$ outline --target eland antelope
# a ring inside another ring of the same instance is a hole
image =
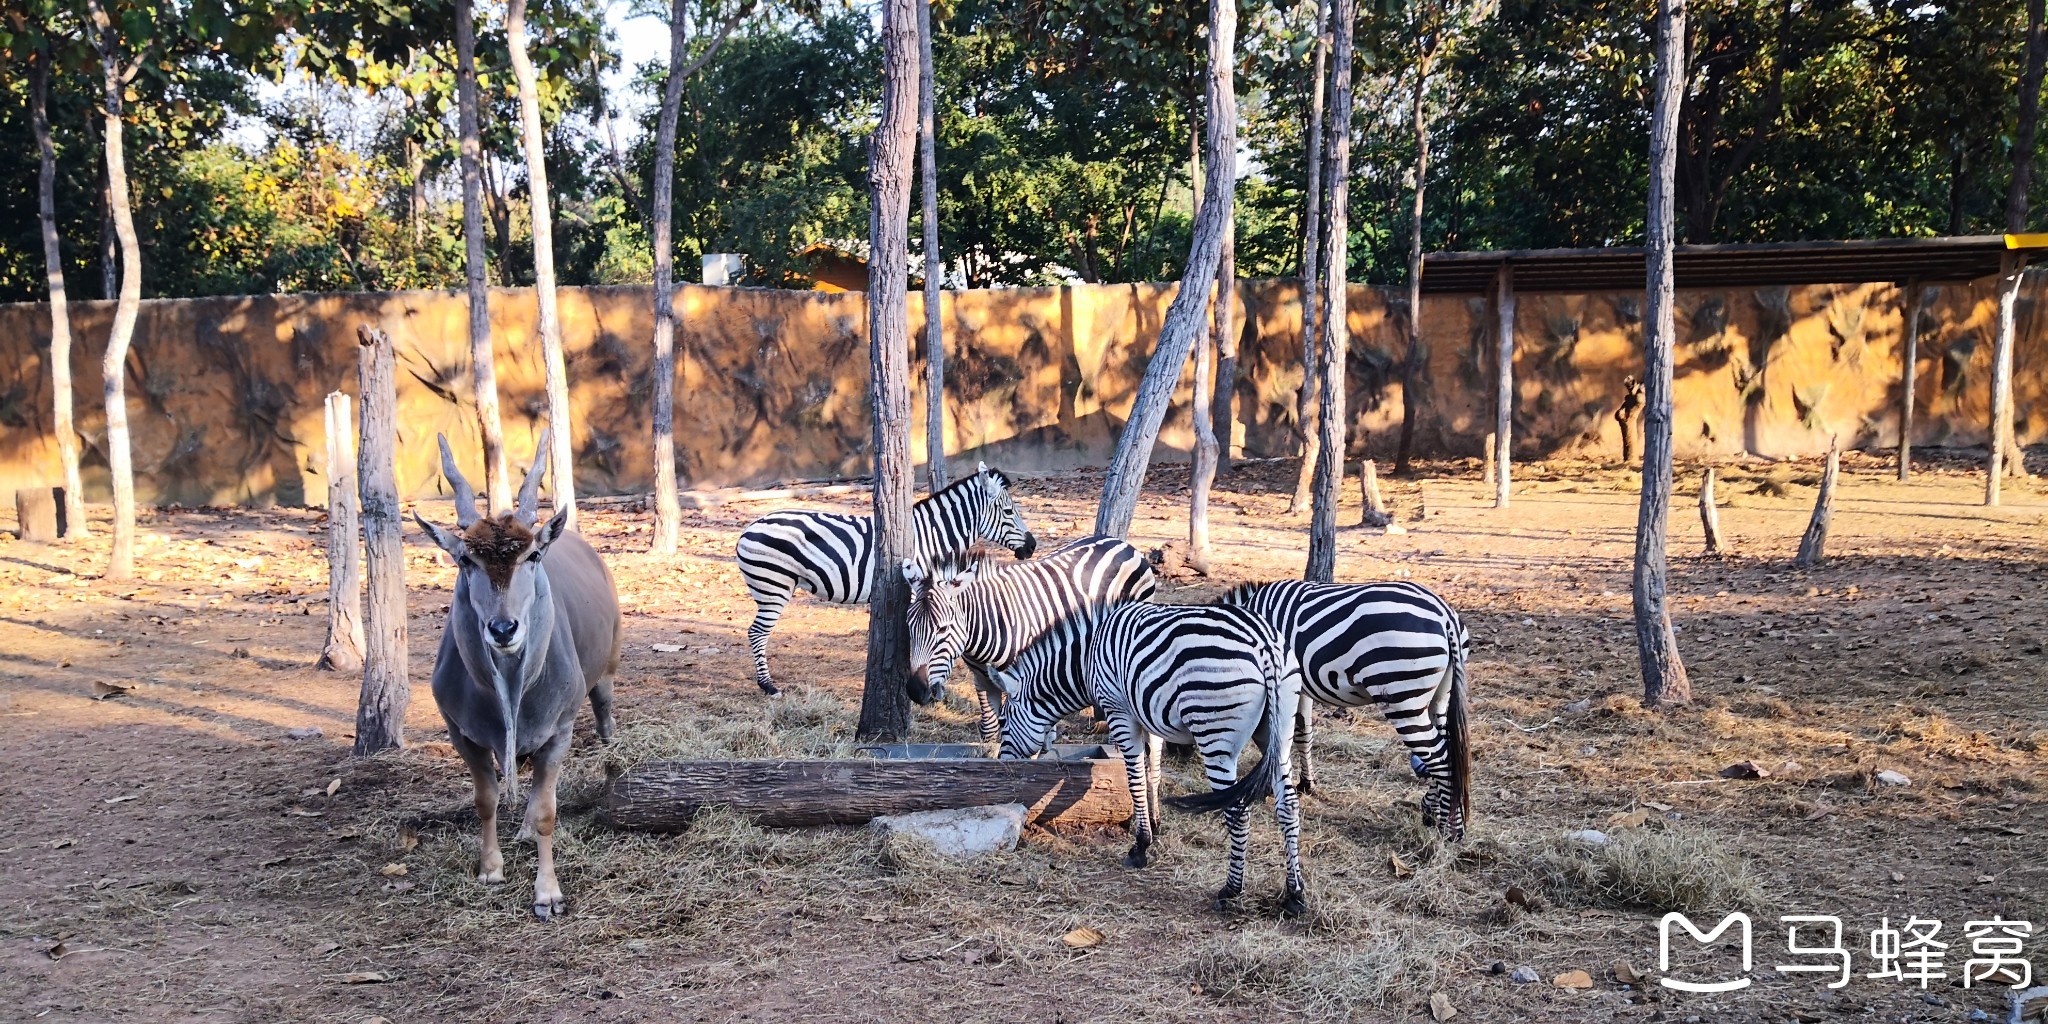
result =
[[[519,798],[518,761],[523,755],[533,762],[533,789],[518,838],[533,836],[539,851],[532,912],[543,921],[563,911],[565,902],[553,868],[557,776],[569,748],[578,706],[588,696],[599,737],[609,743],[613,731],[612,690],[621,650],[622,621],[611,573],[591,545],[577,534],[565,531],[566,519],[559,513],[537,526],[537,491],[548,449],[545,433],[534,463],[520,487],[515,511],[494,518],[478,515],[474,491],[458,469],[444,437],[440,438],[443,470],[455,494],[458,533],[447,531],[415,513],[415,519],[459,567],[454,596],[432,674],[432,691],[454,746],[471,771],[483,845],[478,880],[491,884],[504,881],[504,862],[495,831],[500,794],[516,806]]]

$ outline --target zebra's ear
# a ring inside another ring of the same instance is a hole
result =
[[[925,573],[923,567],[913,559],[906,559],[901,562],[901,571],[906,582],[914,586],[925,581]]]
[[[989,468],[984,460],[978,463],[977,474],[984,474],[988,472]]]

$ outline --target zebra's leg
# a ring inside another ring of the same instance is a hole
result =
[[[1311,794],[1314,790],[1314,776],[1312,764],[1313,727],[1312,720],[1312,701],[1304,695],[1299,699],[1294,740],[1294,773],[1297,779],[1295,786],[1297,794]]]
[[[1160,796],[1160,779],[1164,740],[1161,736],[1154,734],[1148,736],[1147,751],[1147,786],[1149,803],[1151,828],[1155,837],[1162,832],[1162,802]]]
[[[780,693],[771,678],[767,658],[768,637],[795,592],[794,580],[782,577],[763,580],[749,579],[749,590],[757,605],[757,611],[746,633],[755,668],[755,680],[764,694],[773,695]]]
[[[1132,821],[1134,844],[1123,860],[1124,866],[1135,869],[1147,867],[1149,847],[1153,839],[1152,823],[1158,813],[1151,803],[1146,760],[1150,737],[1120,715],[1111,717],[1111,732],[1124,757],[1128,784],[1134,810]]]
[[[1283,915],[1291,917],[1301,916],[1307,909],[1304,878],[1299,849],[1299,801],[1293,786],[1284,775],[1278,777],[1275,787],[1275,813],[1282,835],[1286,861],[1286,885],[1282,908]]]
[[[1001,692],[982,666],[968,663],[968,668],[974,679],[974,694],[978,712],[980,736],[983,743],[999,743],[1002,735],[1000,713]]]
[[[1225,819],[1229,842],[1229,862],[1226,882],[1216,897],[1218,910],[1227,910],[1230,902],[1242,896],[1249,841],[1249,826],[1245,806],[1236,806],[1225,809]],[[1223,748],[1203,750],[1206,777],[1212,790],[1226,790],[1237,781],[1239,752]]]

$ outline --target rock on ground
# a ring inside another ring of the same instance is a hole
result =
[[[941,856],[963,859],[1015,848],[1026,820],[1027,810],[1022,804],[1011,803],[989,806],[929,811],[878,817],[872,820],[870,827],[885,833],[914,835],[928,841]]]

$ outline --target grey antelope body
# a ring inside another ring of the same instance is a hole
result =
[[[449,729],[451,742],[470,770],[482,832],[481,882],[503,882],[503,861],[495,831],[500,793],[518,803],[518,761],[523,755],[533,762],[533,781],[520,836],[533,835],[539,850],[532,910],[544,920],[565,909],[553,862],[557,778],[570,745],[577,709],[588,697],[601,739],[609,741],[613,732],[612,687],[621,654],[622,622],[612,577],[598,554],[580,535],[564,531],[566,519],[559,514],[536,528],[536,495],[547,443],[520,488],[517,510],[494,518],[478,516],[473,492],[457,468],[443,438],[443,468],[455,492],[459,534],[415,518],[459,566],[454,598],[436,657],[431,690]]]
[[[1300,864],[1298,807],[1287,755],[1301,687],[1299,664],[1275,631],[1253,613],[1233,607],[1126,604],[1105,613],[1090,641],[1085,668],[1095,702],[1124,758],[1134,809],[1134,844],[1125,860],[1126,867],[1143,868],[1159,821],[1159,763],[1165,742],[1193,744],[1202,759],[1212,793],[1172,799],[1183,810],[1225,811],[1230,843],[1229,877],[1218,895],[1219,906],[1242,895],[1249,834],[1246,807],[1271,792],[1284,844],[1287,876],[1282,911],[1292,916],[1306,911],[1305,885]],[[1266,752],[1256,768],[1239,780],[1238,759],[1255,738]]]
[[[777,694],[767,663],[767,638],[798,588],[808,590],[823,600],[835,603],[867,603],[873,575],[873,525],[871,517],[802,510],[773,511],[745,527],[735,548],[742,575],[758,610],[747,632],[757,683],[766,694]],[[912,533],[918,560],[925,563],[962,552],[981,541],[999,544],[1028,559],[1037,546],[1015,505],[1007,476],[981,463],[977,472],[916,503],[912,509]]]
[[[1257,613],[1290,645],[1304,672],[1303,695],[1296,728],[1294,757],[1303,792],[1312,788],[1312,703],[1358,708],[1375,702],[1409,751],[1419,773],[1429,780],[1424,813],[1447,839],[1461,839],[1469,810],[1471,760],[1467,724],[1466,666],[1469,636],[1455,611],[1434,592],[1413,583],[1335,584],[1286,581],[1237,587],[1218,602]]]
[[[1072,703],[1068,713],[1088,703],[1082,669],[1088,636],[1102,611],[1117,604],[1152,599],[1157,579],[1144,554],[1118,538],[1095,536],[1083,538],[1039,559],[998,570],[971,560],[959,565],[945,559],[931,570],[911,560],[902,566],[912,592],[907,617],[912,646],[911,673],[941,696],[956,658],[964,659],[979,677],[977,689],[983,741],[992,743],[1004,735],[991,704],[1007,695],[1034,694],[1042,705]],[[1056,715],[1036,735],[1048,737]],[[997,690],[990,694],[983,681]]]

